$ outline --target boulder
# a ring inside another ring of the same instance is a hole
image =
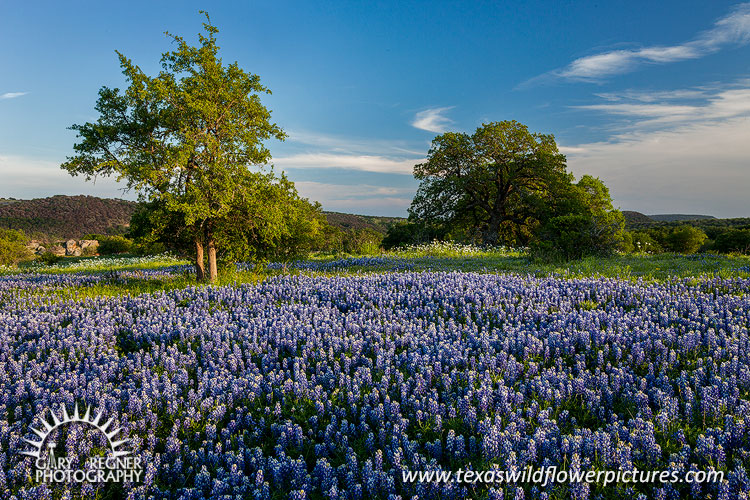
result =
[[[36,255],[40,255],[46,252],[46,247],[39,245],[34,251],[34,252]]]
[[[50,249],[49,251],[55,255],[60,256],[65,256],[66,254],[66,250],[64,246],[57,244],[59,245],[53,245]]]
[[[72,239],[70,239],[65,242],[64,247],[65,245],[65,254],[69,256],[73,256],[76,255],[76,250],[78,250],[78,255],[80,255],[80,248],[78,245],[77,241]]]
[[[79,245],[81,249],[94,248],[98,248],[99,244],[100,243],[96,240],[80,240]]]
[[[79,245],[83,256],[93,256],[98,254],[98,250],[99,242],[96,240],[80,240]]]
[[[35,240],[31,240],[26,246],[30,251],[34,252],[38,251],[37,250],[41,245],[40,241]]]

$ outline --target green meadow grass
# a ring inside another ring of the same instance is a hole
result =
[[[462,254],[455,252],[400,251],[379,254],[384,257],[400,258],[407,262],[409,270],[420,271],[424,270],[532,274],[537,276],[580,277],[591,277],[596,276],[629,279],[662,280],[676,278],[717,276],[722,277],[750,277],[750,256],[736,255],[625,254],[608,257],[589,257],[581,260],[562,263],[547,263],[534,260],[522,251],[502,250],[478,250]],[[386,272],[394,268],[386,263],[380,266],[354,266],[346,270],[330,272],[326,274],[347,274],[361,272]],[[339,260],[330,256],[316,256],[313,260],[324,262]]]
[[[148,256],[123,255],[107,257],[66,257],[56,264],[48,265],[35,261],[20,264],[16,272],[35,272],[45,274],[51,274],[75,272],[93,272],[130,270],[141,269],[156,269],[176,265],[188,264],[189,261],[167,254]]]
[[[288,267],[287,271],[273,270],[235,271],[230,267],[221,272],[216,285],[253,284],[272,276],[285,273],[310,273],[324,275],[348,275],[360,273],[410,271],[458,271],[469,272],[531,274],[537,276],[553,276],[561,278],[604,277],[632,280],[640,279],[661,281],[672,278],[742,277],[750,279],[750,256],[738,255],[724,255],[632,254],[591,258],[563,263],[546,263],[533,260],[525,252],[505,249],[484,250],[480,248],[446,244],[424,246],[372,255],[367,257],[386,257],[383,264],[351,267],[328,271],[306,271]],[[106,296],[138,295],[207,284],[196,282],[194,275],[186,273],[168,277],[152,277],[105,280],[93,285],[48,290],[43,295],[62,300],[78,300]],[[157,269],[177,265],[189,264],[189,261],[166,255],[146,257],[127,256],[105,257],[67,258],[55,265],[27,265],[2,271],[2,275],[24,273],[95,273],[124,271],[142,269]],[[311,257],[311,261],[323,263],[354,256],[336,256],[318,254]]]

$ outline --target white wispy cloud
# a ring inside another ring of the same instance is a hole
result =
[[[630,127],[640,128],[684,122],[694,122],[698,123],[713,120],[723,120],[750,114],[750,82],[745,81],[743,87],[718,89],[712,92],[702,91],[698,94],[691,93],[690,89],[674,91],[666,99],[677,100],[680,94],[694,103],[688,104],[657,102],[657,98],[649,98],[645,92],[638,93],[624,92],[620,98],[615,94],[609,94],[607,103],[576,106],[577,109],[597,111],[613,115],[634,118],[635,122],[631,123]],[[655,92],[654,97],[664,93]]]
[[[414,128],[436,133],[442,133],[446,131],[448,127],[454,122],[442,114],[454,107],[450,107],[446,107],[432,108],[417,112],[411,124]]]
[[[704,213],[720,217],[750,217],[750,205],[746,194],[750,191],[750,172],[747,160],[750,156],[750,121],[742,117],[731,120],[679,126],[672,129],[651,133],[636,132],[604,142],[579,145],[578,151],[567,154],[569,168],[577,175],[588,174],[600,177],[609,188],[617,204],[624,209],[636,210],[646,213]]]
[[[576,106],[576,108],[581,109],[594,110],[616,115],[643,117],[651,117],[663,119],[668,118],[676,118],[683,119],[695,114],[700,108],[696,106],[681,105],[618,103],[616,104],[599,104]]]
[[[422,155],[426,151],[417,151],[414,145],[404,140],[382,139],[363,137],[344,136],[335,134],[323,133],[306,130],[295,129],[287,131],[289,137],[288,142],[322,149],[333,153],[374,155]]]
[[[362,184],[356,185],[345,185],[307,181],[301,181],[295,183],[299,193],[303,196],[320,202],[325,210],[350,212],[364,214],[395,216],[403,216],[410,204],[415,191],[415,188],[408,188]]]
[[[604,141],[559,148],[567,155],[569,168],[577,175],[587,173],[599,176],[609,186],[615,200],[622,208],[638,210],[645,213],[705,213],[721,217],[750,216],[750,204],[747,200],[750,184],[750,82],[745,81],[712,90],[701,89],[699,94],[693,89],[680,89],[672,91],[627,91],[620,94],[607,95],[608,103],[582,106],[577,109],[604,113],[611,118],[614,129],[619,131]],[[689,103],[681,102],[680,96]]]
[[[0,99],[11,99],[20,97],[27,94],[27,92],[8,92],[0,95]]]
[[[704,88],[688,89],[662,90],[654,91],[629,89],[619,93],[600,93],[594,94],[597,96],[608,101],[620,101],[627,100],[644,102],[651,103],[649,102],[679,100],[698,99],[705,97],[711,88],[705,86]]]
[[[750,3],[742,3],[734,7],[727,15],[716,21],[712,28],[699,34],[691,40],[671,46],[652,46],[635,49],[619,49],[578,58],[565,67],[535,78],[526,83],[550,79],[563,79],[573,81],[583,81],[596,82],[618,74],[626,73],[648,64],[664,64],[699,58],[717,51],[726,46],[735,44],[742,45],[750,42]]]
[[[310,181],[302,181],[294,183],[301,192],[314,192],[327,198],[346,199],[373,198],[396,197],[413,194],[416,189],[408,187],[383,186],[367,184],[347,185]],[[411,201],[411,195],[407,198]]]
[[[558,148],[560,152],[566,155],[583,152],[586,150],[582,147],[570,146],[566,146],[558,145]]]
[[[4,179],[0,187],[0,197],[14,197],[23,199],[44,197],[58,194],[75,195],[84,194],[96,196],[135,199],[135,194],[131,192],[127,193],[123,191],[124,185],[116,182],[113,178],[99,178],[94,182],[87,182],[81,177],[73,177],[65,171],[60,169],[60,162],[46,160],[30,157],[14,155],[0,156],[0,178]]]
[[[422,159],[396,159],[388,157],[375,155],[355,155],[324,153],[303,153],[284,157],[274,158],[273,163],[277,166],[284,168],[317,168],[322,169],[337,168],[380,173],[412,175],[414,165],[423,161]]]

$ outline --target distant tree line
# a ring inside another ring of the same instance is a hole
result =
[[[750,254],[750,225],[743,227],[737,227],[714,225],[701,228],[702,224],[696,224],[692,224],[668,225],[662,225],[631,231],[627,233],[626,251],[653,253],[670,252],[684,253],[688,254],[697,252],[734,253]]]
[[[731,228],[739,229],[750,228],[750,218],[726,218],[722,219],[716,218],[694,219],[690,220],[672,221],[644,220],[640,218],[636,219],[626,217],[626,229],[631,230],[639,230],[663,227],[676,227],[682,225],[689,225],[700,228],[710,236],[713,232]]]
[[[698,252],[750,254],[750,219],[713,219],[671,223],[658,223],[636,229],[622,231],[620,240],[614,243],[615,250],[625,253],[658,253],[671,252],[685,254],[690,254]],[[410,220],[392,224],[382,242],[382,246],[387,249],[405,245],[429,242],[435,240],[448,240],[454,238],[443,229]],[[575,218],[566,218],[572,232],[566,236],[574,246],[584,246],[589,243],[580,239],[581,233],[576,230],[577,222]],[[542,237],[560,238],[543,232]]]

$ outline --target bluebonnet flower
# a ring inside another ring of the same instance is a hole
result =
[[[748,485],[742,467],[750,458],[747,415],[750,411],[750,353],[746,348],[750,318],[749,279],[727,278],[657,282],[432,272],[347,276],[280,276],[252,286],[196,287],[135,297],[104,297],[82,301],[53,299],[54,292],[65,286],[87,286],[103,278],[91,276],[0,278],[0,407],[0,486],[18,496],[43,495],[25,482],[33,466],[16,452],[43,409],[83,401],[102,408],[128,430],[132,448],[147,464],[143,484],[123,486],[129,494],[186,498],[195,494],[267,498],[276,490],[289,497],[386,498],[390,495],[451,498],[467,496],[459,485],[402,485],[400,470],[455,469],[485,458],[513,467],[560,465],[573,459],[579,469],[644,467],[682,471],[712,466],[727,472],[728,484],[660,486],[650,489],[651,496],[723,495],[737,498]],[[79,462],[97,445],[94,440],[71,431],[64,446]],[[541,487],[526,496],[545,498],[553,490]],[[601,307],[582,311],[578,303],[595,300]],[[585,499],[587,488],[574,488],[573,495]],[[506,497],[521,495],[518,489],[508,489]]]

